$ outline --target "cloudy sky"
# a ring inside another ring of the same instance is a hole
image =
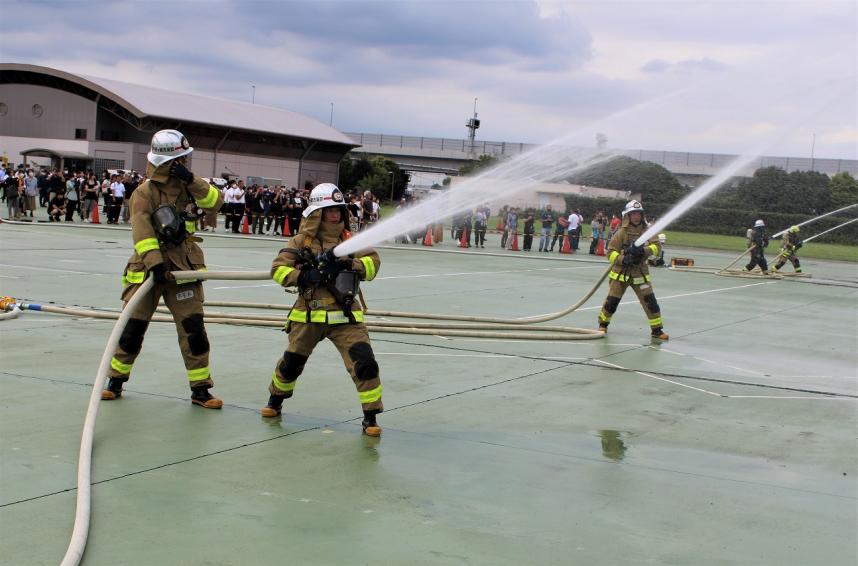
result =
[[[342,131],[464,138],[475,97],[482,124],[477,139],[539,143],[565,136],[592,145],[596,131],[607,135],[609,147],[735,153],[753,150],[775,155],[858,158],[858,4],[854,0],[586,1],[387,1],[291,2],[257,1],[185,2],[137,1],[121,2],[6,0],[4,14],[15,14],[14,24],[5,26],[0,54],[3,61],[45,65],[73,72],[250,102],[253,84],[257,103],[292,109],[328,123],[333,102],[333,125]]]

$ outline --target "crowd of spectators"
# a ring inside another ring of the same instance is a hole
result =
[[[17,221],[27,217],[35,219],[38,208],[45,209],[50,222],[75,222],[75,217],[86,223],[93,221],[93,210],[100,208],[100,223],[117,224],[129,222],[128,204],[134,191],[145,179],[145,175],[132,171],[106,170],[97,175],[91,171],[61,171],[57,169],[0,168],[0,197],[7,207],[7,218]],[[303,189],[281,185],[256,184],[248,185],[242,180],[229,180],[224,186],[209,180],[224,196],[224,207],[217,213],[204,214],[202,210],[186,211],[187,217],[196,218],[199,231],[217,231],[219,214],[224,215],[224,230],[243,234],[246,221],[249,234],[289,235],[297,232],[313,183],[307,182]],[[352,217],[351,231],[364,230],[379,220],[380,214],[380,200],[369,191],[344,195]]]
[[[20,167],[0,169],[0,197],[6,203],[8,219],[34,218],[38,207],[45,208],[50,222],[74,222],[75,215],[84,223],[93,221],[93,213],[98,207],[108,224],[129,223],[128,203],[135,189],[145,180],[145,176],[133,171],[103,171],[99,174],[89,171],[73,172],[42,168],[38,170]],[[219,213],[203,214],[201,210],[185,212],[198,221],[198,229],[202,231],[217,231],[219,214],[224,215],[224,230],[243,234],[245,223],[250,234],[290,235],[297,232],[313,184],[308,181],[302,189],[280,185],[248,185],[242,180],[232,180],[221,186],[211,183],[223,193],[224,204]],[[571,251],[578,252],[585,221],[579,210],[570,210],[559,214],[548,205],[541,211],[504,206],[499,212],[494,230],[501,232],[500,248],[512,249],[514,235],[523,234],[522,250],[532,251],[533,240],[538,230],[539,238],[538,252],[562,252],[564,238],[568,237]],[[491,209],[484,205],[454,216],[451,221],[450,236],[463,247],[484,247]],[[356,232],[370,228],[380,217],[380,200],[370,191],[359,191],[344,195],[351,218],[351,231]],[[607,243],[620,227],[619,215],[597,211],[590,223],[590,254],[597,254],[599,240]],[[395,240],[414,244],[423,241],[427,226],[415,226],[414,230],[403,233]],[[416,199],[403,197],[395,208],[399,212],[416,203]]]

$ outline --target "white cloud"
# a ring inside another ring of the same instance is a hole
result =
[[[808,136],[817,133],[817,156],[858,158],[855,140],[858,55],[858,9],[854,2],[765,0],[750,3],[665,0],[608,2],[259,2],[177,3],[168,17],[148,22],[138,2],[8,2],[7,12],[30,14],[4,31],[4,59],[52,66],[75,72],[247,101],[255,83],[257,102],[299,111],[326,122],[334,101],[334,125],[341,129],[460,138],[476,96],[483,124],[478,138],[538,143],[580,128],[591,144],[590,130],[604,125],[613,146],[734,153],[762,135],[761,123],[788,130],[775,151],[805,154]],[[609,117],[637,104],[680,91],[667,105]],[[820,107],[800,125],[792,123],[808,109]]]

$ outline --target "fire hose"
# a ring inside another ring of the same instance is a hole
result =
[[[144,281],[126,304],[121,312],[30,303],[23,302],[19,304],[4,297],[2,304],[7,311],[1,318],[13,318],[19,316],[22,310],[28,310],[116,320],[100,362],[93,385],[82,433],[78,461],[76,508],[73,532],[61,566],[77,566],[82,558],[88,538],[91,512],[91,461],[95,422],[103,388],[119,338],[132,312],[149,293],[154,284],[151,276]],[[489,317],[384,311],[366,311],[376,316],[434,319],[472,322],[478,324],[449,324],[377,321],[366,324],[369,329],[376,332],[504,338],[511,337],[541,340],[599,339],[605,334],[596,330],[557,326],[540,327],[533,324],[560,318],[576,310],[593,295],[611,270],[609,266],[583,297],[573,305],[557,312],[517,319]],[[283,326],[285,319],[264,316],[221,313],[207,313],[206,322],[263,326]],[[267,271],[245,272],[211,272],[177,271],[172,273],[176,279],[260,280],[271,277]],[[285,309],[285,306],[254,303],[230,303],[213,301],[206,304],[221,306],[240,306],[252,308]],[[173,322],[171,317],[155,315],[152,320],[158,322]]]

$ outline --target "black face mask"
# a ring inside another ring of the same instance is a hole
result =
[[[185,226],[184,221],[177,212],[175,206],[169,204],[165,204],[158,207],[152,215],[151,220],[153,227],[159,240],[163,242],[167,247],[175,247],[181,244],[188,236]]]

